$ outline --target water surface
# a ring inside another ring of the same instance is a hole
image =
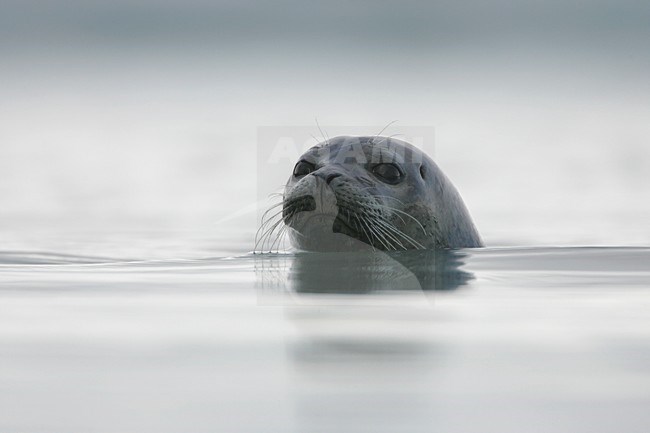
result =
[[[240,254],[188,259],[150,259],[17,251],[0,252],[0,430],[8,432],[179,432],[263,432],[399,431],[492,432],[645,432],[650,424],[650,248],[582,248],[530,247],[464,250],[447,253],[355,254],[290,253],[258,255]]]

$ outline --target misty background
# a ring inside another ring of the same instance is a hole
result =
[[[259,191],[258,127],[313,127],[313,135],[320,136],[315,117],[330,136],[349,133],[345,126],[393,124],[384,134],[400,133],[400,124],[435,127],[435,160],[460,190],[487,245],[650,245],[650,84],[647,77],[650,69],[650,3],[639,1],[476,1],[398,2],[334,1],[322,2],[202,1],[168,2],[140,1],[0,1],[0,239],[6,249],[48,249],[47,239],[56,238],[59,250],[101,252],[101,239],[115,240],[115,233],[151,233],[151,255],[187,254],[187,239],[201,243],[202,253],[220,249],[250,251],[259,213],[249,209],[270,191]],[[159,243],[185,232],[177,243]]]

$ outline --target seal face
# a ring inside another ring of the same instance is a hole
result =
[[[396,250],[475,247],[482,247],[482,241],[460,196],[450,181],[429,157],[411,144],[393,138],[372,136],[357,137],[341,136],[330,139],[311,148],[300,157],[286,185],[283,197],[282,218],[287,227],[293,246],[303,250],[330,251],[376,249],[387,251]]]

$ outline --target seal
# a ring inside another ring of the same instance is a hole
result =
[[[389,137],[371,136],[338,136],[318,144],[307,151],[299,158],[285,187],[282,204],[282,219],[293,247],[309,251],[342,251],[372,249],[385,251],[423,249],[471,248],[483,246],[482,240],[458,191],[431,158],[418,148],[404,141]]]

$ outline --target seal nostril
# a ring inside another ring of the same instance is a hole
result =
[[[341,174],[336,173],[328,175],[326,179],[326,183],[329,185],[333,179],[337,178],[337,177],[341,176]]]

